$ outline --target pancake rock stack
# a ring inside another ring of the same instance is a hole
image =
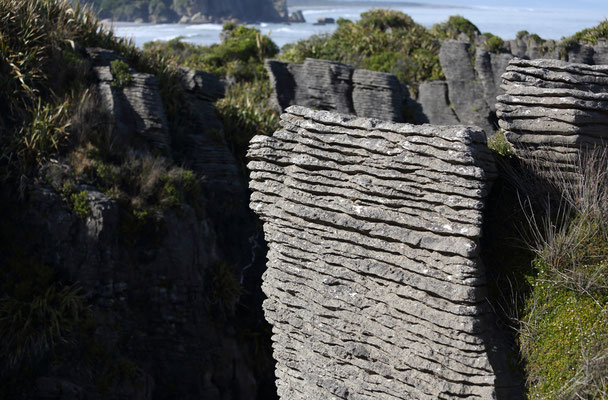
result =
[[[408,97],[408,93],[394,75],[375,71],[355,69],[348,65],[336,62],[309,58],[302,64],[296,64],[273,60],[266,61],[265,66],[268,72],[273,90],[272,100],[277,111],[281,112],[291,105],[299,105],[313,108],[366,117],[370,117],[399,122],[403,122],[403,102]]]
[[[570,170],[576,163],[581,150],[604,144],[608,136],[608,65],[575,64],[556,60],[530,60],[513,59],[503,75],[503,86],[505,94],[497,97],[497,114],[500,126],[505,132],[505,136],[521,159],[539,161],[548,168],[558,168],[564,171]]]
[[[292,106],[281,117],[282,128],[271,136],[254,136],[248,152],[252,191],[251,208],[261,217],[269,249],[263,289],[268,297],[264,304],[265,316],[273,326],[273,343],[278,391],[282,399],[386,399],[521,398],[517,388],[504,366],[507,352],[493,328],[492,314],[486,306],[485,273],[479,258],[478,240],[481,234],[482,208],[496,170],[483,133],[478,128],[400,124]]]
[[[167,127],[167,121],[161,97],[159,91],[159,85],[155,76],[147,73],[136,72],[133,68],[129,68],[132,78],[132,82],[124,88],[118,87],[113,84],[114,77],[111,71],[111,62],[118,60],[126,62],[123,58],[110,50],[99,48],[88,48],[87,53],[92,62],[93,70],[98,81],[97,88],[103,103],[110,114],[116,131],[116,136],[120,141],[117,146],[122,145],[124,141],[143,139],[149,143],[152,149],[166,151],[170,146],[170,136]]]

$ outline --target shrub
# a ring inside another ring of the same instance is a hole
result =
[[[233,146],[233,150],[239,159],[244,163],[249,140],[254,136],[260,134],[269,135],[279,128],[279,116],[269,107],[269,100],[271,88],[268,81],[256,80],[252,82],[240,82],[231,87],[226,97],[216,102],[216,110],[224,125],[224,133],[229,143]]]
[[[56,105],[49,103],[43,104],[41,99],[39,98],[31,112],[31,121],[22,129],[20,134],[17,138],[17,146],[21,147],[20,153],[24,159],[40,162],[52,152],[58,150],[61,143],[66,140],[68,135],[67,128],[69,127],[68,116],[68,103],[66,102]]]
[[[72,193],[70,197],[70,202],[71,208],[74,213],[80,217],[84,218],[90,215],[91,211],[90,206],[87,199],[88,191],[84,190],[77,193]]]
[[[121,60],[113,60],[110,66],[110,70],[112,74],[112,85],[119,88],[123,88],[128,86],[133,82],[133,77],[130,71],[128,64]]]
[[[572,36],[570,38],[574,41],[579,43],[596,44],[599,39],[608,39],[608,18],[595,27],[585,29],[576,33]],[[569,39],[568,37],[564,39]]]
[[[471,22],[462,16],[457,15],[455,16],[450,16],[446,22],[435,24],[432,29],[433,34],[440,39],[457,39],[461,34],[465,34],[471,41],[481,34],[478,28]]]
[[[496,53],[501,53],[505,51],[503,39],[499,37],[492,34],[487,33],[483,35],[486,36],[485,46],[489,52]]]
[[[443,75],[438,58],[440,43],[437,36],[424,27],[416,23],[407,15],[397,11],[376,9],[361,14],[361,20],[354,22],[339,19],[337,30],[331,35],[320,35],[286,46],[282,50],[281,59],[293,62],[301,62],[307,57],[326,59],[347,63],[358,68],[366,68],[395,74],[401,81],[411,85],[427,80],[442,79]]]
[[[161,42],[152,42],[144,44],[144,53],[162,55],[179,64],[193,68],[205,70],[214,73],[219,76],[232,75],[238,80],[251,80],[264,75],[263,60],[278,54],[279,50],[275,43],[266,35],[262,35],[257,29],[228,23],[223,26],[222,43],[209,46],[199,46],[182,42],[180,36],[165,43]]]
[[[506,139],[502,130],[498,130],[493,136],[488,139],[488,147],[495,152],[501,156],[507,158],[514,158],[515,154],[512,147]]]

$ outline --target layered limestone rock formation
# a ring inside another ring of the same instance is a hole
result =
[[[129,73],[132,77],[132,83],[124,87],[119,87],[114,84],[114,77],[111,71],[111,62],[116,61],[126,61],[111,50],[96,48],[88,48],[87,52],[93,64],[93,70],[98,80],[98,92],[106,109],[110,112],[114,127],[117,131],[116,137],[122,142],[116,145],[123,145],[138,140],[149,144],[157,150],[166,151],[170,146],[170,138],[167,126],[167,122],[162,101],[158,91],[158,81],[153,75],[139,72],[131,69]]]
[[[108,129],[102,133],[110,138],[118,156],[127,148],[158,174],[165,173],[162,163],[175,163],[194,172],[200,191],[192,191],[193,200],[180,199],[179,205],[162,208],[144,208],[144,217],[134,217],[127,201],[113,196],[103,187],[76,182],[73,190],[84,195],[88,212],[86,217],[76,214],[62,195],[56,182],[67,182],[72,173],[70,165],[60,159],[40,166],[40,178],[23,182],[27,204],[20,215],[18,234],[27,234],[27,243],[39,256],[42,264],[51,266],[69,282],[76,282],[88,299],[96,330],[86,341],[95,354],[93,362],[108,362],[101,353],[109,353],[109,357],[125,357],[124,363],[93,370],[105,383],[91,386],[85,372],[81,347],[75,347],[75,358],[53,367],[52,374],[38,379],[36,389],[40,399],[122,398],[148,400],[162,398],[229,400],[273,398],[272,366],[264,363],[263,354],[246,340],[237,340],[239,329],[255,332],[262,320],[259,287],[265,249],[257,220],[249,208],[246,186],[223,136],[223,126],[213,111],[212,102],[223,95],[224,89],[216,77],[204,71],[180,70],[181,83],[187,94],[180,106],[192,117],[173,130],[168,126],[156,78],[129,68],[134,80],[124,87],[112,86],[113,78],[109,65],[112,60],[126,61],[109,50],[88,49],[99,98],[92,113],[109,116]],[[220,273],[222,280],[243,290],[250,306],[245,317],[234,317],[223,309],[242,294],[214,293],[226,287],[216,282]]]
[[[477,128],[399,124],[292,106],[281,117],[282,128],[271,136],[256,136],[251,141],[248,155],[251,174],[251,207],[264,222],[264,234],[269,245],[268,266],[262,287],[268,298],[264,303],[266,319],[272,324],[278,392],[282,399],[386,399],[523,398],[504,367],[506,352],[493,329],[493,315],[486,305],[485,272],[478,255],[483,206],[496,170],[483,132]]]
[[[562,59],[566,61],[593,65],[608,64],[608,45],[606,40],[598,40],[597,44],[590,45],[539,39],[534,35],[524,35],[517,39],[505,41],[502,53],[489,52],[482,41],[473,42],[458,40],[446,40],[442,45],[440,52],[440,62],[447,81],[425,82],[419,86],[417,101],[420,105],[424,116],[421,120],[436,124],[447,124],[454,123],[473,124],[482,128],[490,136],[497,128],[495,101],[496,97],[505,93],[501,87],[502,77],[510,60],[515,57],[526,59]],[[453,111],[447,110],[445,99],[448,99],[448,105]]]
[[[331,61],[312,59],[306,59],[303,64],[296,64],[272,60],[266,61],[265,65],[268,72],[273,90],[272,101],[276,110],[281,112],[291,105],[297,105],[366,117],[371,117],[398,122],[403,121],[403,103],[407,96],[407,92],[394,75],[380,72],[365,70],[356,70],[348,65]]]
[[[515,149],[518,155],[525,160],[536,159],[564,170],[571,168],[576,160],[581,148],[590,147],[605,143],[608,138],[608,66],[604,65],[593,66],[554,60],[531,60],[512,59],[503,76],[504,95],[497,96],[497,112],[500,126],[505,132],[505,136]]]

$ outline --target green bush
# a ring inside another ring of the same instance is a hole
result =
[[[72,193],[70,197],[70,202],[71,208],[74,213],[80,217],[85,218],[91,213],[91,209],[87,199],[88,191],[84,190],[77,193]]]
[[[219,76],[232,75],[238,80],[252,80],[265,74],[263,63],[264,59],[272,57],[278,54],[279,50],[275,43],[266,35],[261,34],[257,29],[228,23],[223,26],[222,43],[209,46],[199,46],[182,42],[180,36],[167,42],[149,42],[144,45],[144,53],[161,55],[170,59],[179,64],[193,68],[205,70],[214,73]]]
[[[501,156],[507,158],[512,158],[516,156],[511,146],[506,139],[502,130],[498,130],[493,136],[488,139],[488,147],[495,152]]]
[[[503,39],[499,37],[492,34],[487,33],[483,35],[486,36],[485,46],[488,51],[494,53],[501,53],[505,51]]]
[[[130,71],[128,64],[121,60],[113,60],[110,66],[110,70],[112,74],[112,86],[120,88],[124,88],[130,85],[133,81],[133,77]]]
[[[250,140],[253,136],[261,134],[270,135],[279,128],[279,115],[269,107],[269,100],[271,88],[269,82],[264,80],[256,80],[252,82],[240,82],[230,88],[226,97],[215,104],[217,112],[224,125],[224,133],[229,143],[233,146],[233,150],[240,160],[245,161],[245,154]]]
[[[342,19],[338,21],[338,29],[331,35],[318,35],[296,43],[287,45],[283,48],[281,56],[283,60],[300,63],[307,57],[327,59],[345,63],[360,68],[366,68],[395,74],[401,81],[411,85],[427,80],[442,79],[443,75],[438,58],[440,46],[439,38],[426,28],[416,23],[407,15],[397,11],[376,9],[361,14],[361,20],[353,22]]]
[[[608,18],[595,27],[585,29],[576,33],[569,38],[564,39],[572,39],[574,42],[592,44],[596,44],[599,39],[608,39]]]
[[[446,22],[435,24],[432,29],[433,34],[440,39],[457,39],[461,34],[465,34],[471,41],[481,34],[478,28],[471,22],[462,16],[457,15],[455,16],[450,16]]]

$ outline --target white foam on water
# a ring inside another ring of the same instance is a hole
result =
[[[313,34],[330,33],[337,29],[337,24],[313,25],[320,17],[328,18],[358,20],[361,13],[374,8],[389,8],[409,14],[416,22],[428,27],[436,23],[445,21],[452,15],[461,15],[470,20],[483,32],[490,32],[505,39],[513,39],[520,30],[526,30],[548,39],[559,39],[586,28],[594,26],[608,18],[608,0],[511,0],[507,2],[500,0],[405,0],[405,4],[399,5],[399,0],[390,0],[390,6],[386,6],[386,0],[368,0],[365,4],[346,1],[344,5],[338,4],[334,1],[332,5],[294,6],[289,8],[290,12],[301,10],[308,23],[286,25],[288,24],[266,23],[247,25],[255,27],[265,34],[270,33],[271,38],[281,47],[287,43],[304,39]],[[137,46],[142,46],[146,41],[157,40],[168,40],[183,35],[185,41],[201,45],[208,45],[220,42],[219,35],[223,26],[219,24],[198,24],[194,25],[174,24],[150,24],[114,23],[114,31],[119,36],[132,38]],[[422,3],[426,5],[414,5],[410,3]],[[451,5],[441,5],[442,1]]]

